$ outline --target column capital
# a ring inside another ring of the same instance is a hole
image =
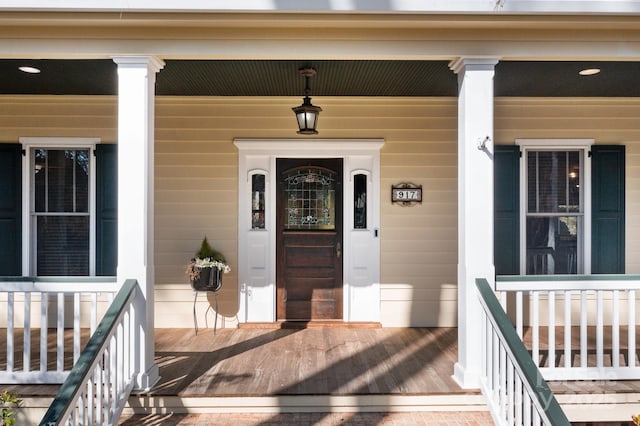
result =
[[[468,68],[472,68],[478,70],[493,70],[495,66],[499,61],[499,58],[487,58],[465,57],[459,57],[449,62],[449,67],[454,73],[458,74],[467,69]]]
[[[165,62],[161,59],[155,56],[116,56],[111,59],[119,66],[127,66],[131,67],[138,66],[146,66],[152,71],[156,73],[165,67]]]

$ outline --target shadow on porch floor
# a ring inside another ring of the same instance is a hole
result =
[[[457,330],[450,328],[387,328],[379,329],[337,328],[313,329],[219,329],[215,337],[211,329],[201,330],[196,337],[192,329],[156,329],[156,361],[160,369],[161,380],[148,395],[215,396],[341,395],[361,395],[478,394],[460,388],[451,377],[457,356]]]

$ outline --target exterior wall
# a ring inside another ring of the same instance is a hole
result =
[[[513,144],[516,138],[594,138],[596,144],[620,144],[626,146],[626,239],[625,268],[627,274],[640,274],[640,126],[637,119],[640,113],[640,100],[628,98],[613,99],[599,98],[581,98],[577,99],[555,98],[498,98],[495,105],[495,140],[497,144]]]
[[[319,126],[320,138],[384,138],[385,144],[381,153],[381,230],[382,324],[388,326],[454,325],[456,316],[456,264],[457,250],[456,99],[322,98],[314,98],[314,102],[323,108]],[[220,312],[225,319],[219,326],[234,326],[237,320],[237,197],[237,152],[232,144],[233,138],[296,138],[296,127],[291,107],[299,102],[299,98],[158,98],[156,126],[156,327],[192,326],[191,305],[194,299],[182,267],[196,250],[205,233],[213,245],[227,256],[233,271],[224,277],[219,299]],[[412,182],[424,186],[424,203],[413,208],[391,204],[390,186],[402,182]],[[201,295],[202,304],[198,305],[198,318],[201,323],[206,306]],[[313,138],[300,137],[300,143],[313,143]],[[249,121],[253,115],[260,118]]]
[[[381,153],[381,266],[382,316],[383,326],[450,326],[456,322],[457,212],[457,171],[456,98],[313,98],[323,109],[319,129],[321,138],[384,138],[385,144]],[[156,247],[156,327],[191,327],[193,294],[184,271],[185,264],[193,255],[204,235],[227,256],[233,272],[224,276],[224,286],[219,296],[220,312],[224,319],[219,325],[230,327],[236,325],[237,299],[237,152],[232,142],[234,138],[295,138],[295,121],[290,108],[300,102],[300,98],[191,98],[166,97],[157,99],[155,193]],[[640,112],[640,99],[548,99],[496,98],[496,143],[508,144],[519,138],[595,138],[596,143],[624,143],[627,147],[627,273],[640,273],[640,127],[636,122]],[[117,141],[116,97],[58,96],[1,96],[0,101],[0,142],[16,142],[20,136],[54,136],[99,137],[105,143]],[[390,204],[390,186],[403,181],[423,185],[423,204],[411,207]],[[198,307],[199,324],[203,326],[206,303],[201,295]],[[300,143],[313,143],[313,138],[300,137]],[[209,311],[209,327],[213,318]]]

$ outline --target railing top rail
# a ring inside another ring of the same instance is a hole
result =
[[[496,276],[496,291],[547,291],[598,290],[640,290],[640,275],[527,275],[523,276]]]
[[[49,283],[51,282],[55,283],[68,282],[76,283],[91,282],[101,282],[110,283],[118,281],[115,276],[58,276],[54,277],[30,276],[0,276],[0,282],[45,282]]]
[[[128,304],[135,295],[138,284],[136,280],[130,279],[125,282],[109,307],[102,320],[89,340],[76,363],[73,367],[67,379],[61,387],[49,408],[45,414],[40,424],[42,426],[48,426],[57,425],[60,417],[73,402],[85,380],[92,372],[98,355],[106,344],[113,330]]]
[[[0,277],[0,293],[5,292],[38,292],[87,293],[112,292],[117,292],[120,287],[114,277]]]
[[[509,319],[505,313],[486,279],[476,279],[476,285],[480,295],[480,300],[485,309],[489,313],[488,317],[506,344],[506,349],[515,366],[522,375],[523,384],[528,387],[535,397],[535,402],[543,409],[552,425],[570,426],[569,422],[546,382],[543,378]]]

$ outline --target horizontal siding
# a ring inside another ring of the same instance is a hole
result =
[[[314,103],[323,107],[318,138],[382,138],[386,141],[381,153],[381,269],[382,323],[387,326],[444,326],[456,324],[457,233],[457,104],[454,98],[314,98]],[[300,103],[300,98],[258,98],[160,97],[156,104],[155,184],[156,322],[159,327],[180,326],[191,327],[193,295],[184,272],[186,262],[193,256],[203,236],[227,256],[233,271],[224,276],[224,286],[218,298],[225,326],[236,325],[237,299],[237,151],[233,143],[234,138],[299,138],[301,144],[314,143],[314,137],[297,136],[291,107]],[[497,98],[495,104],[495,143],[510,144],[517,138],[594,138],[597,143],[618,143],[627,145],[627,273],[640,273],[640,127],[640,99],[591,99]],[[20,136],[60,136],[99,137],[105,142],[117,142],[117,99],[112,97],[58,96],[0,96],[0,142],[16,142]],[[423,186],[423,203],[409,207],[391,204],[390,186],[404,182],[412,182]],[[207,302],[200,296],[198,310],[202,323]]]
[[[542,98],[497,98],[495,104],[495,141],[499,144],[512,144],[516,138],[593,138],[596,144],[621,144],[626,145],[626,273],[636,274],[640,272],[640,120],[640,100],[635,98],[617,98],[613,99],[601,98],[556,98],[552,99]]]
[[[455,283],[456,243],[456,102],[452,99],[314,98],[314,102],[323,107],[318,129],[320,138],[382,138],[386,141],[381,154],[382,194],[382,282],[403,282],[416,288],[412,298],[403,290],[386,289],[382,294],[382,322],[386,325],[398,324],[397,310],[413,311],[403,325],[435,325],[439,323],[433,313],[438,311],[440,289],[444,283]],[[166,288],[185,282],[183,262],[190,257],[205,232],[216,247],[225,253],[232,266],[232,272],[226,276],[220,300],[237,307],[237,194],[237,154],[232,142],[235,138],[300,138],[300,143],[313,143],[313,137],[302,137],[295,134],[295,121],[290,109],[301,99],[265,98],[179,98],[168,97],[158,99],[156,110],[156,275],[159,287]],[[392,206],[390,202],[390,185],[410,180],[425,186],[425,204],[411,208]],[[182,310],[192,302],[190,294],[177,299],[174,289],[158,291],[158,299],[182,300]],[[448,292],[443,306],[448,318],[455,310],[455,295]],[[171,313],[166,319],[159,319],[160,326],[171,317],[171,323],[179,319]]]

